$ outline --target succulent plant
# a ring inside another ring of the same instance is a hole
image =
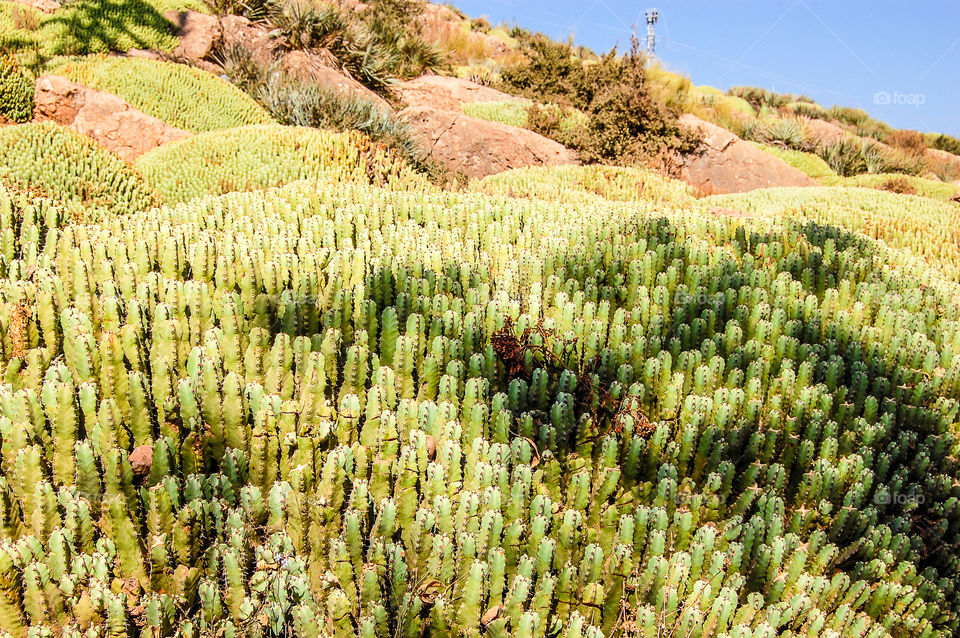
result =
[[[582,196],[598,169],[550,169],[542,176],[565,185],[553,201],[317,181],[114,215],[83,225],[61,221],[55,205],[0,198],[0,363],[0,625],[11,636],[109,633],[340,636],[496,635],[589,637],[631,635],[955,635],[960,628],[960,496],[956,426],[960,404],[960,295],[946,268],[841,227],[850,221],[793,217],[722,218],[687,203],[650,205]],[[529,171],[502,178],[520,184],[540,177]]]

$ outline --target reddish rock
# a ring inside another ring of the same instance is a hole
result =
[[[129,456],[129,460],[133,470],[134,476],[140,478],[147,476],[151,470],[153,459],[153,449],[151,445],[141,445],[133,450]]]
[[[425,107],[461,112],[463,103],[478,102],[491,102],[507,100],[521,101],[520,99],[492,88],[454,77],[429,75],[396,84],[395,91],[406,105],[412,107]]]
[[[93,139],[129,162],[164,143],[188,137],[190,133],[171,126],[156,118],[142,113],[117,96],[94,90],[57,75],[46,75],[39,78],[36,84],[34,120],[39,121],[50,120],[70,128]]]
[[[461,173],[469,177],[481,177],[520,167],[544,165],[578,164],[578,159],[575,153],[556,142],[529,130],[515,127],[504,124],[471,118],[462,113],[423,106],[401,110],[400,117],[411,126],[421,139],[424,147],[430,149],[429,157],[442,163],[451,171]]]
[[[265,66],[269,66],[275,60],[279,42],[269,30],[262,26],[254,23],[244,17],[232,15],[222,17],[220,21],[221,35],[223,42],[227,44],[243,44],[252,52],[254,60]]]
[[[828,145],[852,135],[847,130],[834,123],[819,119],[812,118],[807,121],[807,130],[816,143],[823,145]]]
[[[52,13],[59,9],[62,4],[56,0],[14,0],[14,4],[19,4],[31,7],[45,13]]]
[[[174,57],[192,61],[207,60],[223,37],[219,19],[214,16],[204,14],[194,11],[175,11],[164,12],[164,17],[174,25],[174,34],[179,38],[180,42],[173,52]]]
[[[939,175],[949,175],[952,173],[953,177],[960,177],[960,156],[954,154],[947,151],[936,149],[927,149],[924,155],[927,165]]]
[[[373,101],[383,109],[388,111],[392,110],[390,104],[380,96],[359,82],[347,76],[335,67],[335,58],[331,60],[332,56],[325,56],[320,52],[292,51],[285,54],[282,60],[282,67],[291,76],[303,82],[313,82],[336,91],[344,95]]]
[[[745,192],[759,188],[782,186],[815,186],[816,182],[799,170],[790,166],[778,158],[761,150],[727,130],[689,114],[683,114],[680,119],[680,125],[687,130],[700,130],[704,140],[704,151],[700,156],[685,158],[680,167],[680,178],[707,194]]]
[[[415,24],[420,35],[429,42],[438,43],[454,41],[465,42],[463,49],[472,52],[459,61],[464,62],[489,59],[496,60],[512,55],[514,51],[501,39],[479,31],[465,30],[463,18],[449,7],[431,3],[425,3],[421,12],[415,19]]]

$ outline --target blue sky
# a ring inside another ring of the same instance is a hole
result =
[[[946,133],[960,137],[960,3],[955,0],[831,0],[724,1],[684,0],[582,0],[575,3],[541,0],[456,0],[452,3],[472,17],[485,16],[493,23],[510,22],[561,39],[573,34],[575,41],[601,53],[619,43],[621,50],[628,46],[632,25],[638,24],[645,33],[644,8],[658,7],[660,18],[657,28],[657,56],[667,68],[689,75],[696,84],[708,84],[725,90],[734,85],[753,85],[784,92],[807,94],[825,106],[836,104],[860,108],[895,127]]]

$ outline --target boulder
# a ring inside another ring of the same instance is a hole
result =
[[[57,0],[14,0],[14,4],[19,4],[27,6],[45,13],[52,13],[61,7],[61,3]]]
[[[372,101],[386,111],[392,111],[391,106],[387,101],[365,86],[334,67],[336,60],[329,55],[324,57],[321,52],[299,51],[292,51],[285,54],[282,60],[282,67],[291,76],[303,82],[314,82],[350,97],[354,97]]]
[[[928,166],[935,170],[938,175],[951,175],[960,177],[960,156],[954,154],[940,149],[926,149],[924,157]]]
[[[816,143],[823,145],[828,145],[852,135],[848,131],[837,124],[820,119],[811,118],[807,122],[807,130]]]
[[[489,87],[454,77],[427,75],[409,81],[398,83],[395,87],[395,91],[403,102],[410,107],[426,107],[461,112],[463,102],[492,102],[508,100],[523,101],[518,98]]]
[[[515,53],[504,40],[483,32],[464,29],[465,21],[458,13],[449,7],[428,2],[423,4],[422,12],[415,18],[415,24],[419,33],[425,40],[435,43],[439,43],[455,41],[462,42],[461,48],[472,53],[458,59],[465,64],[471,60],[482,59],[500,60]]]
[[[280,43],[272,32],[242,16],[228,15],[220,19],[221,36],[224,44],[244,44],[252,52],[254,60],[266,67],[274,62]]]
[[[400,114],[400,118],[410,125],[421,140],[423,147],[429,149],[429,158],[441,162],[451,171],[478,178],[516,168],[529,166],[575,164],[579,163],[575,153],[556,142],[529,130],[469,117],[461,112],[440,109],[427,106],[407,107]]]
[[[128,162],[165,143],[189,137],[190,133],[168,125],[157,118],[144,114],[116,95],[97,91],[57,75],[46,75],[40,77],[36,83],[34,121],[53,121],[70,128],[93,139]]]
[[[763,151],[729,131],[690,114],[683,114],[680,119],[680,126],[688,130],[699,130],[704,139],[703,154],[682,159],[680,167],[680,178],[707,194],[746,192],[754,189],[781,186],[817,186],[816,182],[799,170],[790,166],[778,158]]]
[[[208,59],[222,38],[222,31],[217,17],[190,10],[186,11],[175,11],[164,12],[164,17],[174,25],[174,34],[181,41],[173,52],[174,57],[194,62]]]

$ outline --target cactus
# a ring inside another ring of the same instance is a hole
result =
[[[960,308],[950,276],[908,253],[835,227],[789,217],[753,223],[706,214],[695,201],[663,193],[655,212],[617,171],[569,168],[543,177],[566,186],[554,200],[493,198],[479,193],[303,182],[264,192],[237,193],[74,224],[13,198],[0,203],[0,355],[6,377],[0,387],[0,624],[12,635],[111,633],[262,635],[507,635],[591,637],[679,632],[685,635],[954,635],[960,628],[960,565],[952,550],[960,538],[956,421],[960,406]],[[6,332],[12,314],[23,329],[16,355]],[[505,355],[503,327],[512,328],[518,353]],[[570,182],[578,175],[600,193],[588,198]],[[499,178],[519,185],[540,173],[527,171]]]

